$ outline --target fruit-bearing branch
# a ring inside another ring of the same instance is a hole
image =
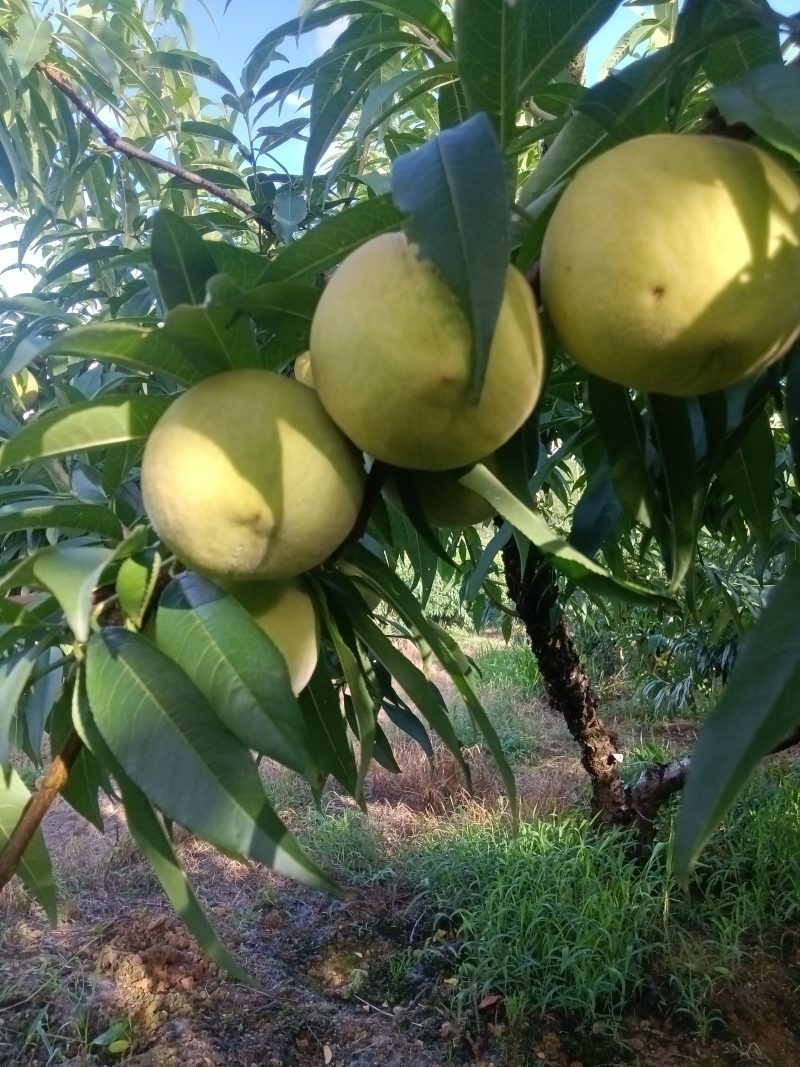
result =
[[[39,787],[31,797],[9,837],[5,847],[0,854],[0,890],[9,882],[27,848],[30,844],[46,813],[67,781],[71,769],[82,749],[82,741],[76,732],[72,731],[61,750],[52,760]]]
[[[272,235],[273,229],[268,220],[254,212],[253,206],[217,184],[186,168],[158,157],[123,138],[104,122],[99,116],[79,95],[71,86],[63,73],[44,63],[38,63],[37,68],[52,85],[65,95],[100,134],[105,144],[110,148],[130,158],[142,161],[154,169],[168,173],[183,180],[199,189],[203,189],[255,221],[263,229]]]

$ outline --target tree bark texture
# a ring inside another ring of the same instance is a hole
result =
[[[554,571],[535,547],[531,545],[523,572],[516,542],[512,538],[503,549],[507,589],[525,629],[545,683],[551,707],[563,717],[571,734],[580,746],[582,764],[592,782],[592,808],[606,823],[623,824],[632,822],[633,814],[624,785],[619,776],[617,746],[598,714],[598,697],[584,669],[559,607],[559,591]]]

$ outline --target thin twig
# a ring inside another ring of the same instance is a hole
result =
[[[52,804],[67,781],[69,773],[82,749],[82,741],[76,732],[72,730],[60,751],[52,760],[39,787],[29,800],[0,855],[0,890],[10,881],[23,855]]]
[[[249,217],[270,234],[274,232],[269,220],[255,213],[253,206],[218,185],[183,167],[158,157],[140,148],[122,137],[103,121],[99,116],[77,93],[63,74],[51,66],[39,62],[36,67],[62,94],[66,96],[99,133],[107,146],[130,158],[140,160],[154,169],[168,173],[206,191]]]

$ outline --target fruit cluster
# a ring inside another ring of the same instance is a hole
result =
[[[346,258],[327,285],[313,318],[309,350],[295,362],[295,379],[261,370],[231,371],[205,380],[178,398],[157,425],[146,446],[142,470],[143,501],[155,530],[185,564],[215,579],[237,596],[284,653],[296,692],[305,685],[317,661],[319,620],[299,576],[328,559],[351,532],[362,506],[366,455],[407,472],[421,507],[431,525],[467,525],[492,516],[486,501],[464,489],[447,472],[480,461],[493,465],[493,455],[529,417],[541,393],[546,366],[538,316],[528,282],[510,266],[479,402],[470,401],[471,334],[466,318],[446,282],[400,233],[374,237]],[[586,370],[639,390],[686,396],[728,387],[780,357],[800,332],[800,186],[774,159],[753,146],[715,137],[652,135],[621,144],[584,166],[565,191],[548,225],[541,256],[542,299],[564,351]],[[385,495],[399,507],[398,488],[390,480]]]

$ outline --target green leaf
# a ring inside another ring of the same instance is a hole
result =
[[[57,305],[47,300],[28,295],[17,295],[9,297],[0,298],[0,311],[17,312],[22,315],[71,324],[77,324],[81,321],[78,315],[61,310]]]
[[[751,535],[764,553],[768,545],[771,533],[773,510],[773,494],[775,486],[775,443],[769,421],[769,417],[765,412],[754,424],[740,445],[719,472],[719,479],[725,489],[729,492],[740,509],[749,527]]]
[[[531,510],[516,497],[484,466],[476,464],[470,471],[458,478],[459,483],[475,491],[494,506],[500,514],[510,522],[547,556],[557,570],[587,590],[636,604],[652,604],[663,596],[627,580],[616,577],[598,564],[583,555],[554,533],[540,514]]]
[[[723,819],[759,761],[783,741],[797,727],[799,718],[797,695],[800,684],[800,631],[797,608],[800,597],[800,567],[788,572],[770,594],[766,607],[743,643],[728,683],[719,702],[702,727],[692,757],[678,817],[675,854],[678,875],[685,881],[695,860],[716,826]]]
[[[300,239],[292,243],[266,265],[258,284],[306,281],[336,265],[352,251],[370,238],[399,228],[404,218],[387,196],[375,199],[356,202],[350,209],[337,215],[327,217]]]
[[[468,769],[464,760],[460,742],[450,719],[445,701],[438,689],[411,660],[398,650],[368,616],[351,601],[347,599],[345,606],[351,625],[360,638],[396,681],[427,721],[455,758],[464,773],[468,776]]]
[[[235,293],[222,293],[212,284],[212,306],[227,309],[228,313],[239,311],[251,317],[260,324],[278,329],[284,324],[294,327],[302,337],[307,337],[316,307],[321,294],[321,290],[306,286],[282,282],[271,282],[246,291]]]
[[[364,664],[353,633],[345,618],[338,618],[324,599],[320,597],[320,608],[323,620],[342,668],[354,714],[355,724],[359,744],[358,771],[354,797],[360,804],[364,804],[363,786],[372,760],[374,750],[377,715],[380,702],[371,691],[365,673]]]
[[[91,546],[74,546],[64,543],[43,548],[0,576],[0,592],[28,585],[49,590],[57,600],[77,641],[82,642],[88,640],[89,622],[92,605],[92,594],[102,573],[115,556],[115,550]]]
[[[769,64],[781,63],[781,46],[778,30],[777,20],[772,17],[767,4],[762,0],[708,0],[707,22],[712,35],[716,32],[722,39],[714,41],[712,48],[704,49],[703,66],[710,80],[717,85],[733,81],[748,70]],[[718,31],[726,25],[730,28],[723,34]]]
[[[163,332],[189,358],[202,367],[205,376],[223,371],[248,367],[260,367],[262,363],[251,323],[231,310],[205,306],[179,305],[168,311],[165,318]]]
[[[156,214],[153,224],[150,250],[165,308],[169,309],[180,304],[203,304],[206,293],[206,282],[217,272],[215,262],[204,241],[192,225],[173,212],[162,208]]]
[[[538,5],[511,4],[504,0],[460,0],[455,8],[456,52],[461,83],[472,113],[483,111],[490,117],[501,145],[505,147],[515,130],[518,109],[524,24],[528,8],[536,9]]]
[[[99,322],[62,331],[41,351],[43,356],[69,356],[129,367],[138,370],[164,373],[184,385],[191,385],[213,371],[183,354],[169,338],[163,329],[119,322]]]
[[[761,138],[800,161],[800,117],[796,103],[800,97],[800,69],[792,65],[772,64],[749,71],[732,84],[719,86],[712,91],[713,99],[728,124],[743,123],[756,132]]]
[[[99,399],[48,412],[28,423],[12,438],[0,448],[0,467],[5,470],[39,460],[131,441],[144,440],[174,398],[170,396],[154,395],[106,396]]]
[[[35,19],[26,13],[22,13],[15,20],[16,39],[11,46],[10,53],[11,57],[17,63],[21,77],[26,78],[35,65],[46,57],[52,37],[52,29],[47,19]]]
[[[238,601],[198,575],[186,571],[174,579],[161,596],[155,622],[155,640],[161,650],[183,669],[213,708],[222,723],[248,747],[302,773],[313,783],[317,777],[313,748],[297,699],[293,694],[288,670],[282,654]]]
[[[31,841],[24,853],[16,872],[30,892],[43,908],[51,924],[55,926],[57,919],[57,904],[52,867],[41,829],[37,828]],[[0,774],[0,855],[4,849],[30,798],[30,793],[13,767],[5,774]]]
[[[101,762],[113,775],[121,794],[129,830],[155,873],[168,899],[208,956],[235,978],[248,983],[252,980],[233,958],[219,939],[197,899],[185,873],[180,866],[169,835],[162,820],[153,809],[147,798],[132,782],[108,748],[92,717],[83,677],[79,675],[73,691],[73,715],[75,726],[85,745],[84,753],[93,753],[90,759]]]
[[[181,127],[182,133],[195,137],[200,137],[223,141],[235,145],[240,145],[238,137],[228,128],[219,124],[206,121],[197,121],[187,120],[182,122]]]
[[[593,376],[589,376],[589,397],[593,418],[608,459],[611,478],[620,501],[633,518],[660,535],[661,527],[661,515],[651,463],[643,418],[628,390],[621,386]]]
[[[29,648],[12,654],[0,660],[0,782],[9,767],[9,740],[11,729],[20,699],[27,685],[36,662],[37,649]]]
[[[250,752],[222,724],[201,693],[168,657],[143,637],[113,626],[94,634],[87,649],[87,688],[92,716],[103,739],[128,776],[165,815],[227,853],[256,860],[284,874],[317,887],[336,891],[325,875],[308,860],[270,805]]]
[[[110,784],[102,766],[87,746],[83,744],[71,767],[66,784],[61,789],[61,795],[73,809],[102,833],[104,826],[98,796],[100,789],[110,790]],[[50,726],[50,746],[52,752],[60,751],[74,727],[72,716],[75,693],[74,688],[72,693],[67,692],[55,705]]]
[[[47,497],[23,499],[0,507],[0,534],[30,529],[57,528],[92,532],[111,539],[120,539],[122,535],[122,526],[119,520],[107,506],[77,502],[73,498]]]
[[[523,69],[520,92],[523,97],[530,97],[564,70],[569,62],[577,56],[585,44],[592,38],[619,6],[619,0],[559,0],[556,4],[534,0],[525,6]]]
[[[141,55],[141,62],[145,68],[154,69],[165,69],[192,74],[197,77],[201,77],[211,81],[235,96],[236,90],[233,84],[220,68],[216,61],[189,50],[175,49]]]
[[[398,45],[369,56],[350,73],[348,79],[331,78],[329,82],[319,77],[315,80],[311,105],[311,118],[303,165],[303,176],[308,193],[319,161],[335,139],[382,66],[394,57],[400,50]]]
[[[310,736],[314,737],[314,755],[322,775],[332,774],[353,797],[357,792],[358,772],[350,743],[339,697],[329,677],[324,664],[320,660],[311,679],[298,698]]]
[[[601,548],[611,534],[622,513],[622,508],[611,478],[608,462],[605,460],[589,473],[587,485],[573,511],[569,543],[585,555],[591,557]]]
[[[199,902],[185,873],[180,865],[170,838],[162,822],[144,795],[123,772],[118,779],[129,830],[155,873],[168,899],[208,957],[235,978],[247,984],[254,984],[253,980],[236,961],[222,942]]]
[[[699,510],[706,486],[697,485],[697,461],[686,401],[671,397],[650,394],[648,398],[653,436],[657,444],[664,500],[669,518],[668,531],[668,560],[671,573],[670,591],[677,590],[693,560]]]
[[[124,560],[119,569],[116,580],[116,591],[121,608],[125,614],[137,627],[141,627],[161,571],[162,559],[158,552],[152,549],[145,552],[133,555]]]
[[[510,227],[504,157],[487,116],[478,113],[461,126],[445,130],[420,149],[397,158],[392,169],[392,192],[396,205],[410,216],[408,226],[412,238],[419,243],[422,258],[432,261],[443,273],[472,329],[471,395],[474,402],[480,395],[492,340],[505,289],[510,249]]]

